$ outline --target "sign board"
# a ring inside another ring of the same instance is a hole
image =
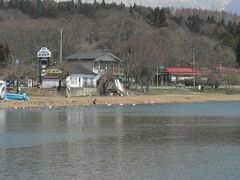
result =
[[[62,74],[63,72],[59,69],[56,68],[52,69],[47,69],[47,74]]]
[[[176,82],[177,79],[176,76],[172,76],[171,79],[172,82]]]
[[[17,58],[15,62],[18,66],[20,64],[20,60],[18,59]]]
[[[28,87],[33,87],[33,80],[32,79],[28,79]]]
[[[43,78],[46,74],[48,72],[46,72],[48,67],[50,66],[50,59],[52,55],[50,50],[45,47],[43,47],[38,51],[37,55],[39,62],[39,82],[41,83]]]
[[[165,68],[165,66],[161,66],[160,65],[159,70],[161,73],[164,72]]]
[[[43,47],[38,51],[37,56],[39,58],[50,58],[51,56],[51,51],[46,48],[47,47]]]

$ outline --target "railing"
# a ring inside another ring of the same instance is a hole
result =
[[[102,73],[109,71],[111,71],[113,75],[123,75],[124,73],[124,69],[122,68],[118,68],[114,67],[112,68],[104,69],[100,69],[100,70],[96,68],[93,68],[93,72],[97,74]]]

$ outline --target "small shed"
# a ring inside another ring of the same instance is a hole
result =
[[[58,68],[54,67],[50,67],[52,68],[48,68],[46,72],[46,74],[43,78],[42,83],[42,88],[57,88],[59,86],[59,82],[62,77],[63,72]]]

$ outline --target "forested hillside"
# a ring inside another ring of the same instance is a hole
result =
[[[214,12],[205,10],[187,9],[155,9],[137,6],[129,7],[122,5],[100,3],[88,4],[84,4],[80,1],[75,5],[73,1],[56,3],[50,0],[40,1],[42,0],[12,0],[8,1],[0,0],[0,47],[7,47],[8,52],[6,57],[1,55],[5,53],[5,48],[0,48],[0,60],[1,65],[12,69],[17,57],[26,68],[25,72],[36,69],[35,66],[37,62],[36,54],[39,49],[44,46],[48,47],[53,53],[52,62],[59,62],[60,29],[63,28],[63,55],[65,57],[76,51],[101,49],[112,52],[131,64],[128,68],[147,67],[148,71],[160,65],[182,67],[191,67],[192,57],[193,51],[195,54],[195,58],[200,67],[216,66],[221,63],[224,66],[239,66],[240,62],[240,17],[224,12]]]

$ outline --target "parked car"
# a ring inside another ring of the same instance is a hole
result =
[[[182,88],[183,87],[184,89],[185,85],[185,84],[180,83],[176,83],[176,87]]]
[[[5,80],[5,82],[7,86],[7,87],[14,86],[14,81],[10,80]]]

